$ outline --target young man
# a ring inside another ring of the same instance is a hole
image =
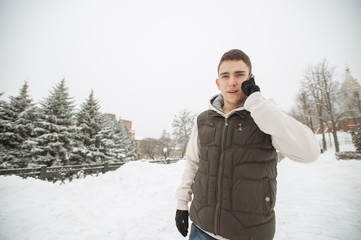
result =
[[[288,158],[298,162],[313,162],[318,158],[320,151],[317,140],[309,128],[284,113],[273,104],[262,97],[260,89],[255,83],[252,73],[251,59],[243,52],[234,48],[223,55],[218,66],[218,76],[216,83],[221,93],[210,100],[209,110],[200,114],[194,127],[187,147],[186,162],[181,184],[178,188],[176,195],[177,199],[176,224],[178,229],[183,236],[188,235],[188,203],[192,200],[189,216],[193,222],[189,240],[204,239],[267,240],[273,239],[275,231],[275,216],[274,209],[276,198],[277,156],[276,149],[283,153]]]

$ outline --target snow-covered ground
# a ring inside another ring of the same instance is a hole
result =
[[[118,170],[94,177],[89,177],[64,184],[46,182],[29,178],[25,180],[17,176],[0,177],[0,240],[7,240],[69,240],[73,239],[80,240],[138,240],[155,239],[159,240],[184,239],[177,231],[174,220],[176,203],[175,190],[179,183],[184,166],[184,161],[168,165],[153,164],[139,161],[127,163]],[[327,240],[331,239],[348,240],[361,240],[361,161],[352,160],[344,161],[336,161],[332,148],[320,156],[319,160],[311,164],[301,164],[285,159],[279,164],[278,191],[276,209],[276,233],[275,240]],[[351,144],[341,145],[341,150],[355,150]]]

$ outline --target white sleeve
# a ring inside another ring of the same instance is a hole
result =
[[[252,117],[260,129],[271,136],[273,146],[287,157],[298,162],[308,163],[317,160],[320,153],[320,148],[317,139],[311,130],[306,126],[280,110],[279,108],[269,101],[265,100],[259,91],[250,95],[245,102],[245,109],[249,111]]]
[[[192,199],[192,193],[191,186],[194,180],[197,171],[199,166],[199,157],[200,159],[199,149],[198,130],[197,123],[195,123],[187,146],[186,155],[186,163],[184,171],[182,176],[181,183],[177,189],[176,193],[177,203],[177,210],[188,210],[188,204]]]

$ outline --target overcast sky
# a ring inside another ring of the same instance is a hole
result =
[[[215,1],[180,0],[176,1],[166,0],[105,0],[101,1],[81,0],[23,0],[0,0],[0,92],[6,92],[2,99],[17,95],[24,82],[28,81],[31,97],[37,102],[48,96],[50,90],[64,77],[70,94],[79,106],[89,95],[92,89],[101,106],[101,111],[114,114],[124,119],[132,120],[137,138],[146,137],[159,138],[163,129],[172,132],[171,124],[175,114],[186,108],[196,114],[206,110],[209,98],[219,92],[215,83],[218,62],[223,53],[234,48],[242,49],[250,56],[256,80],[265,98],[271,99],[286,112],[294,105],[295,95],[300,88],[299,83],[306,67],[327,57],[331,65],[336,66],[341,79],[347,63],[351,70],[352,76],[361,81],[361,0],[311,0],[281,1],[267,0],[261,1],[221,0]]]

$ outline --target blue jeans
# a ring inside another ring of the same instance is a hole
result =
[[[192,223],[191,228],[189,239],[190,240],[217,240],[201,230]]]

